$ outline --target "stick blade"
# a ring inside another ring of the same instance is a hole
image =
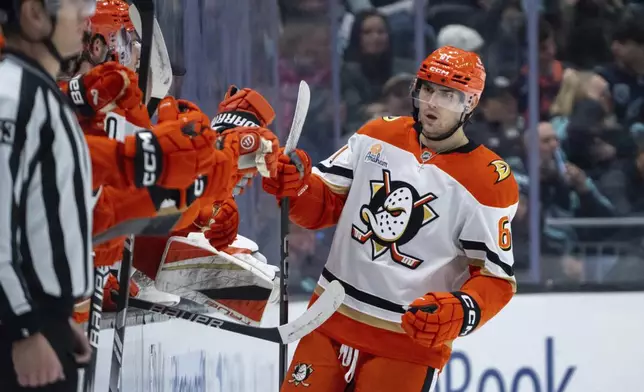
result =
[[[290,323],[277,327],[284,344],[292,343],[298,340],[312,332],[332,316],[342,303],[345,297],[345,291],[342,285],[337,281],[332,281],[327,286],[324,292],[318,299],[302,316]]]
[[[305,119],[309,109],[311,94],[309,85],[305,81],[301,81],[299,86],[298,95],[294,116],[289,135],[285,145],[284,153],[288,155],[290,153],[295,150],[301,134]]]
[[[130,219],[118,224],[106,230],[92,238],[92,245],[96,246],[102,243],[122,236],[131,235],[154,236],[164,236],[171,232],[180,219],[182,214],[180,212],[172,214],[152,217]]]

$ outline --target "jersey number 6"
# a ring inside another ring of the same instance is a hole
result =
[[[508,216],[504,216],[499,219],[498,225],[498,244],[501,249],[505,251],[509,251],[512,246],[512,238],[511,233],[509,227],[510,222]]]

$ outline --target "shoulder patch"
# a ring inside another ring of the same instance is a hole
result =
[[[506,180],[510,175],[512,173],[509,165],[504,161],[500,159],[492,160],[488,165],[493,167],[498,177],[495,182],[496,183]]]
[[[400,118],[400,116],[385,116],[383,117],[382,117],[384,121],[391,122],[396,120]]]

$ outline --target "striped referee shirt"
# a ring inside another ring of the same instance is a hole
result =
[[[71,316],[75,300],[88,296],[92,287],[93,273],[91,253],[92,210],[93,206],[90,155],[84,136],[72,109],[54,81],[39,64],[19,53],[6,51],[0,63],[0,321],[14,340],[26,337],[38,331],[43,318],[66,318]]]

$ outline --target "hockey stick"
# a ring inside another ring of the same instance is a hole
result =
[[[91,298],[89,314],[89,319],[87,327],[88,339],[92,349],[92,355],[89,363],[84,372],[83,381],[83,392],[94,392],[94,388],[96,373],[97,358],[99,346],[100,328],[100,324],[102,316],[103,298],[103,292],[109,271],[109,266],[95,267],[94,282],[94,292]]]
[[[153,13],[149,14],[144,13],[145,20],[144,22],[135,3],[129,7],[129,14],[131,21],[140,37],[145,40],[146,35],[152,34],[150,57],[148,63],[150,68],[146,70],[145,86],[147,83],[147,73],[151,72],[152,79],[151,90],[149,93],[148,112],[152,117],[161,99],[165,97],[169,91],[173,80],[173,68],[169,56],[164,38],[158,22]],[[141,75],[140,86],[143,79],[143,70],[140,69]],[[142,56],[141,61],[141,69],[144,63]],[[147,30],[152,27],[151,31]]]
[[[288,257],[289,213],[290,204],[288,198],[281,199],[281,217],[280,221],[281,233],[281,259],[280,268],[281,272],[280,285],[280,324],[283,325],[287,324],[289,320],[288,313],[288,268],[289,270]],[[285,156],[291,154],[296,148],[310,104],[310,89],[308,85],[305,81],[301,81],[299,87],[298,96],[294,115],[290,130],[284,151]],[[286,375],[288,364],[288,348],[285,344],[281,344],[279,350],[279,381],[280,389]],[[294,162],[297,165],[302,162]],[[293,159],[297,156],[293,155]]]
[[[125,337],[126,320],[129,297],[130,274],[132,263],[134,247],[134,237],[130,236],[126,240],[119,272],[119,294],[116,303],[117,315],[116,313],[110,374],[109,392],[117,392],[121,391],[121,379]]]
[[[129,236],[125,243],[119,274],[119,295],[115,305],[117,313],[115,323],[112,354],[110,371],[109,392],[121,392],[123,356],[124,349],[127,307],[128,307],[130,279],[134,247],[134,236]],[[141,11],[140,19],[142,24],[139,32],[141,39],[141,51],[139,75],[139,85],[144,94],[144,102],[149,92],[147,86],[150,69],[154,24],[155,5],[153,0],[137,0],[133,2]],[[133,3],[129,8],[134,8]]]
[[[173,213],[171,214],[142,218],[130,219],[112,227],[93,237],[92,242],[93,246],[96,246],[107,241],[120,237],[130,235],[155,236],[161,236],[169,234],[181,217],[181,213]]]
[[[343,302],[345,295],[344,287],[337,281],[332,281],[327,286],[323,294],[298,318],[292,322],[276,327],[255,327],[221,319],[202,314],[195,313],[175,307],[162,305],[134,298],[130,299],[130,306],[160,314],[201,324],[211,327],[221,329],[240,334],[285,345],[295,342],[313,331],[330,318]]]

